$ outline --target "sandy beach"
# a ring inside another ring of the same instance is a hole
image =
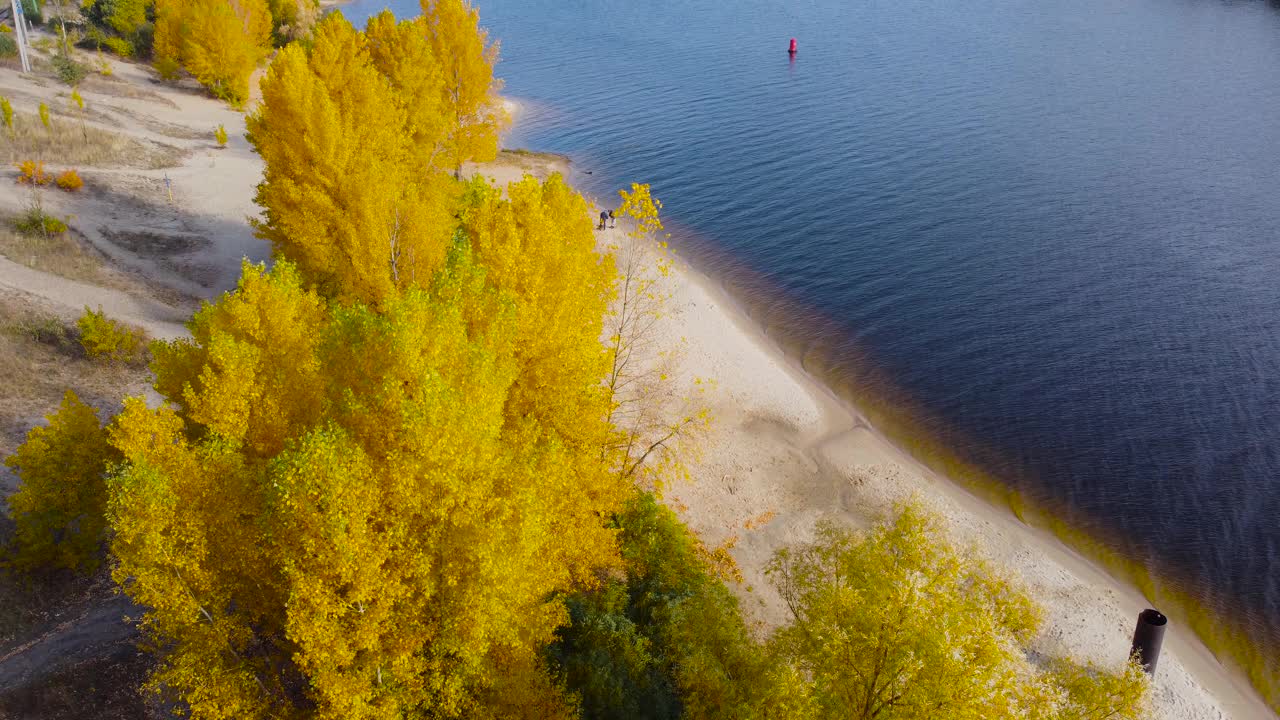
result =
[[[745,579],[738,589],[747,613],[766,628],[788,621],[785,606],[764,575],[764,567],[778,548],[811,538],[815,520],[829,516],[859,527],[866,525],[912,496],[943,518],[954,540],[971,547],[1020,580],[1046,609],[1046,623],[1034,649],[1117,667],[1126,659],[1137,614],[1150,605],[1137,590],[1120,582],[1046,532],[1024,524],[1008,510],[996,507],[930,470],[890,442],[857,411],[802,370],[765,336],[718,283],[678,259],[669,280],[670,313],[662,322],[660,347],[681,355],[679,379],[691,393],[696,379],[712,380],[704,396],[714,419],[691,469],[692,481],[670,488],[665,499],[711,547],[735,539],[733,552]],[[1220,663],[1190,629],[1173,624],[1166,637],[1153,688],[1155,718],[1275,718],[1241,673]],[[609,231],[609,242],[624,242],[621,228]]]
[[[672,301],[661,325],[659,348],[680,356],[678,379],[691,393],[696,379],[712,381],[702,395],[714,419],[690,468],[692,480],[667,489],[666,499],[711,546],[736,538],[733,553],[745,577],[739,589],[749,615],[766,628],[786,621],[783,607],[762,572],[776,549],[809,537],[816,519],[829,515],[861,526],[912,494],[944,517],[955,539],[972,545],[1022,580],[1047,610],[1047,623],[1037,647],[1118,666],[1125,659],[1135,618],[1147,601],[1048,535],[931,472],[891,445],[852,408],[790,362],[715,283],[678,260],[667,282]],[[70,318],[94,304],[161,337],[177,336],[195,304],[234,286],[241,258],[266,259],[269,248],[254,237],[248,221],[257,211],[251,200],[263,166],[244,138],[244,117],[190,89],[156,83],[146,67],[116,62],[114,78],[81,88],[90,109],[87,125],[131,137],[142,147],[174,150],[174,162],[164,167],[139,166],[126,160],[102,167],[80,166],[88,187],[82,195],[47,194],[50,211],[70,220],[85,246],[128,281],[117,287],[98,287],[0,259],[0,287]],[[1156,717],[1177,720],[1275,718],[1240,674],[1222,666],[1189,630],[1173,625],[1155,679]],[[55,108],[55,120],[72,123],[64,86],[0,70],[0,92],[29,114],[41,100]],[[543,176],[568,166],[536,155],[504,153],[498,163],[470,169],[506,183],[528,172]],[[11,214],[22,210],[23,192],[0,193],[0,209]],[[213,128],[224,123],[232,138],[228,148],[219,151],[213,141]],[[623,242],[623,228],[602,232],[602,243]],[[0,177],[11,188],[16,174],[9,166]]]

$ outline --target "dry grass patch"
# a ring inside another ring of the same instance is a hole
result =
[[[71,231],[49,234],[20,232],[15,227],[16,218],[0,218],[0,254],[15,262],[31,268],[80,282],[126,290],[126,284],[121,282],[117,274],[109,270],[102,255],[77,234]]]
[[[129,117],[150,131],[178,140],[189,141],[208,140],[211,136],[211,130],[199,130],[187,126],[161,121],[143,112],[127,108],[121,108],[113,107],[112,110]]]
[[[151,89],[141,88],[130,82],[113,76],[108,77],[97,74],[90,74],[81,84],[81,88],[86,92],[102,95],[153,102],[176,110],[180,107],[170,99]],[[113,58],[118,63],[122,61],[118,58]]]
[[[125,135],[90,126],[83,126],[79,119],[58,114],[52,117],[52,129],[45,128],[36,114],[17,112],[14,119],[15,137],[11,138],[7,132],[0,132],[0,155],[12,158],[40,158],[66,165],[109,167],[134,167],[154,169],[180,166],[186,152],[173,146],[141,142]]]
[[[113,413],[117,411],[125,394],[142,392],[150,376],[148,369],[137,364],[95,362],[86,356],[73,323],[45,309],[27,296],[8,291],[0,291],[0,367],[4,368],[5,381],[0,384],[0,457],[8,457],[22,441],[28,430],[57,408],[66,390],[71,388],[86,403]],[[0,481],[0,497],[9,494],[12,479]]]
[[[504,149],[499,151],[495,163],[509,165],[532,171],[549,172],[566,172],[570,163],[568,157],[560,154],[545,152],[540,152],[523,149]]]

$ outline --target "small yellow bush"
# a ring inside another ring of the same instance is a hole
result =
[[[89,357],[112,362],[136,362],[142,359],[145,348],[145,335],[140,329],[134,328],[106,317],[101,308],[96,312],[86,307],[85,312],[77,321],[77,326],[80,332],[80,342]]]
[[[76,169],[69,169],[59,175],[56,180],[56,185],[60,188],[69,192],[73,192],[82,188],[84,184]]]
[[[228,134],[223,125],[219,125],[215,131],[215,139],[220,147],[226,147],[228,140]]]
[[[32,160],[27,160],[16,165],[20,173],[18,180],[18,184],[36,185],[41,186],[49,184],[52,179],[45,169],[43,162]]]

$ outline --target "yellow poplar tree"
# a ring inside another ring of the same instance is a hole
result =
[[[265,221],[256,225],[259,236],[272,242],[277,255],[295,262],[308,279],[328,295],[351,300],[381,301],[400,288],[427,283],[443,262],[450,240],[456,192],[452,185],[418,171],[406,123],[415,106],[402,101],[388,77],[375,67],[366,38],[339,15],[332,15],[317,26],[311,51],[295,45],[283,48],[262,82],[263,105],[248,121],[250,139],[267,165],[256,199],[265,211]],[[380,55],[395,54],[393,50],[379,50]]]
[[[32,428],[22,446],[4,462],[22,479],[19,489],[9,500],[10,513],[15,523],[15,566],[27,570],[56,567],[88,571],[96,567],[101,560],[99,551],[104,540],[106,491],[104,477],[108,463],[114,462],[119,456],[107,445],[107,438],[93,408],[82,403],[72,391],[67,391],[58,411],[48,417],[49,426]]]
[[[516,417],[533,414],[573,443],[605,445],[609,439],[607,391],[601,382],[609,366],[609,353],[602,343],[603,319],[614,292],[616,270],[611,256],[598,254],[587,202],[557,174],[542,183],[529,176],[508,186],[506,196],[480,179],[472,183],[462,227],[478,262],[486,268],[490,282],[518,297],[517,342],[520,372],[510,411]]]
[[[469,161],[485,162],[496,158],[499,132],[506,118],[497,93],[500,88],[493,75],[493,70],[498,58],[499,44],[489,42],[487,33],[479,27],[479,11],[467,0],[421,0],[422,17],[429,41],[443,73],[441,106],[448,119],[450,130],[443,149],[450,168],[458,175],[463,163]]]
[[[155,410],[132,398],[109,432],[125,463],[109,482],[115,577],[148,612],[144,623],[166,653],[151,683],[176,692],[196,718],[393,718],[426,713],[436,717],[538,718],[568,716],[568,706],[542,666],[541,651],[566,617],[557,595],[592,581],[599,568],[616,563],[614,536],[602,521],[619,507],[623,491],[608,472],[584,473],[580,453],[531,415],[512,414],[520,363],[518,348],[519,299],[490,283],[462,245],[427,289],[407,289],[375,307],[324,302],[286,261],[269,272],[247,265],[238,291],[196,314],[191,339],[156,347],[156,386],[172,404]]]
[[[397,21],[390,11],[385,10],[370,19],[365,31],[368,52],[373,65],[391,82],[397,103],[404,111],[405,128],[410,138],[415,172],[453,171],[444,149],[451,132],[451,119],[446,113],[444,102],[444,71],[431,46],[426,20],[420,16],[411,20]]]
[[[272,18],[265,0],[156,0],[154,50],[158,62],[178,63],[189,72],[215,96],[239,108],[249,99],[249,78],[271,49]]]

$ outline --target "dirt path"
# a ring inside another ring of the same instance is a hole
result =
[[[108,316],[143,328],[154,338],[171,339],[188,335],[184,323],[189,317],[189,313],[153,300],[138,299],[121,291],[89,285],[28,268],[0,256],[0,287],[6,287],[36,296],[66,310],[69,314],[78,315],[86,307],[93,309],[101,308]]]
[[[137,641],[138,631],[134,625],[125,621],[125,617],[139,617],[143,611],[122,595],[118,595],[105,602],[86,606],[78,615],[51,628],[39,637],[0,655],[0,694],[23,687],[33,681],[90,659],[98,657],[122,644],[130,648]]]

